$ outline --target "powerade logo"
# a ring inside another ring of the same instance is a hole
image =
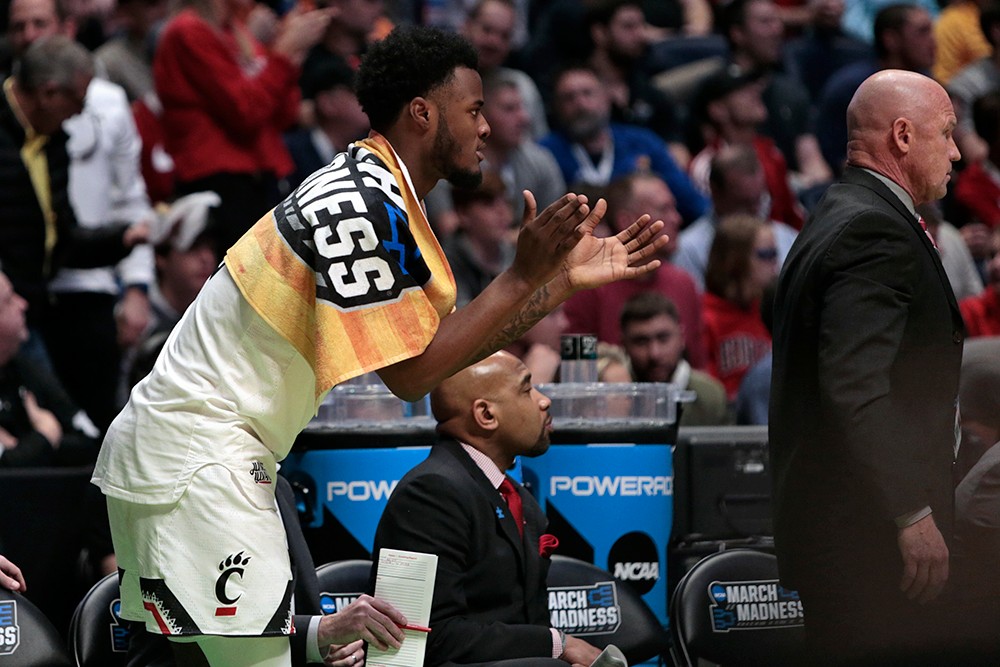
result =
[[[572,635],[582,635],[612,633],[618,629],[621,621],[621,612],[617,598],[616,582],[602,582],[589,586],[548,588],[548,603],[551,625]]]
[[[348,481],[339,480],[327,482],[327,502],[332,502],[336,498],[346,497],[349,501],[359,502],[387,500],[398,484],[398,480],[356,480]]]
[[[339,612],[360,597],[363,593],[336,593],[322,592],[320,595],[320,605],[322,613],[326,615]]]
[[[12,654],[18,647],[20,638],[19,631],[19,627],[17,623],[17,614],[16,601],[10,600],[5,601],[0,601],[0,656]]]
[[[710,607],[714,632],[728,632],[732,630],[752,630],[798,627],[803,625],[803,614],[802,605],[797,591],[784,589],[777,580],[729,582],[712,582],[708,587],[707,592],[712,602]]]
[[[567,493],[577,497],[599,496],[644,497],[673,496],[673,476],[560,476],[550,477],[550,496]]]

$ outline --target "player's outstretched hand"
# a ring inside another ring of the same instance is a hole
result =
[[[525,201],[525,211],[520,232],[518,236],[516,253],[511,270],[533,288],[538,288],[547,283],[559,273],[562,263],[583,237],[586,229],[593,229],[603,216],[607,205],[601,199],[592,210],[586,196],[570,193],[563,196],[536,216],[536,203],[531,191],[524,190],[523,194]]]
[[[643,215],[627,228],[614,236],[605,238],[595,237],[592,232],[597,223],[588,219],[581,227],[583,237],[566,257],[562,267],[567,285],[573,291],[597,287],[617,280],[632,279],[653,271],[660,266],[660,260],[654,258],[669,241],[669,236],[660,233],[664,224],[660,219],[652,223],[649,215]]]
[[[405,616],[389,603],[383,600],[367,595],[363,595],[349,605],[336,613],[323,616],[320,622],[318,637],[320,646],[349,644],[359,639],[363,640],[381,649],[399,648],[405,635],[399,626],[406,624]]]

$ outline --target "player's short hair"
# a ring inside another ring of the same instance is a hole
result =
[[[356,91],[358,99],[374,130],[383,133],[394,125],[404,107],[415,97],[425,97],[435,89],[449,82],[457,68],[464,67],[475,70],[478,66],[478,56],[471,44],[459,35],[436,28],[417,26],[399,26],[382,40],[372,45],[362,60],[356,79]]]

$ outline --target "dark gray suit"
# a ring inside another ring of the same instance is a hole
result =
[[[556,665],[563,664],[551,659],[552,647],[545,583],[550,560],[539,557],[538,540],[548,523],[534,498],[518,485],[525,519],[524,540],[520,538],[504,499],[459,444],[447,441],[434,446],[428,458],[402,478],[392,494],[379,523],[374,542],[374,559],[382,547],[438,554],[438,563],[425,664],[430,667],[448,663],[471,664],[518,658],[544,658]]]
[[[953,522],[952,472],[959,374],[964,333],[961,316],[937,251],[907,208],[882,182],[860,169],[848,168],[840,182],[831,187],[796,241],[783,267],[776,296],[770,422],[770,452],[774,473],[775,544],[783,583],[802,592],[807,619],[838,622],[852,647],[892,648],[896,640],[930,637],[918,625],[930,616],[929,609],[907,602],[899,591],[902,568],[894,519],[929,505],[944,539],[950,540]]]

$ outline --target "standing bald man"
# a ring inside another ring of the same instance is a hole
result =
[[[516,456],[536,457],[548,451],[550,436],[549,399],[532,386],[530,371],[514,355],[499,352],[443,381],[430,395],[439,433],[447,439],[433,447],[429,458],[405,475],[393,492],[375,533],[374,554],[382,548],[434,553],[439,557],[430,621],[425,667],[487,664],[508,667],[564,667],[568,664],[589,666],[601,652],[593,645],[550,628],[546,584],[552,535],[543,536],[548,522],[534,498],[504,473],[514,466]],[[519,507],[522,518],[520,527],[515,520]]]
[[[861,84],[848,107],[848,166],[840,182],[830,188],[793,246],[781,273],[775,305],[774,359],[770,413],[770,454],[774,469],[775,542],[783,585],[799,589],[804,607],[811,664],[938,664],[933,656],[947,644],[937,598],[947,582],[953,513],[951,470],[957,449],[957,400],[964,325],[938,253],[914,208],[944,196],[958,150],[951,136],[957,120],[947,93],[933,80],[912,72],[884,69]]]

